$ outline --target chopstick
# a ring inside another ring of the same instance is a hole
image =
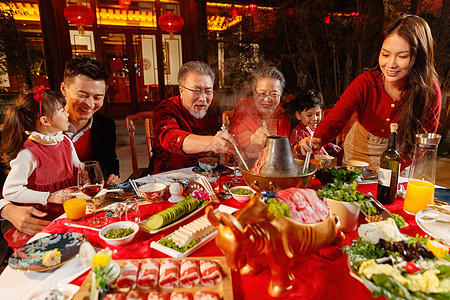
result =
[[[303,174],[306,174],[307,169],[308,171],[311,156],[311,152],[307,152],[304,165],[303,168]],[[314,132],[312,132],[311,135],[311,139],[313,138],[314,134]],[[310,147],[312,146],[311,141],[310,139],[309,145]],[[307,128],[309,128],[308,126]]]
[[[236,145],[234,145],[235,150],[237,153],[240,159],[244,165],[247,171],[249,171],[249,169],[246,163],[241,154]],[[223,123],[221,127],[222,131],[229,133],[228,132],[228,131],[224,124]]]
[[[215,202],[220,202],[217,196],[212,187],[208,181],[205,176],[201,175],[199,178],[199,183],[203,185],[206,190],[210,195],[214,203]]]
[[[143,197],[142,193],[140,191],[137,186],[137,185],[133,179],[130,179],[130,184],[135,192],[139,197]]]
[[[306,128],[310,134],[312,139],[313,135],[314,137],[314,132],[311,130],[309,126],[306,126]],[[328,152],[327,152],[323,146],[321,148],[326,155],[329,156],[330,156]]]
[[[67,223],[62,223],[66,226],[81,228],[88,229],[96,231],[100,231],[102,229],[90,227],[89,226],[85,226],[69,223],[65,222]]]

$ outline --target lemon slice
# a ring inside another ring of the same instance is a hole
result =
[[[449,253],[449,247],[448,247],[445,245],[434,240],[428,240],[426,244],[426,247],[437,257],[442,258],[446,257]]]

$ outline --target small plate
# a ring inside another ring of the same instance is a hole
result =
[[[450,245],[450,223],[441,222],[435,221],[441,219],[442,214],[430,208],[418,212],[415,217],[417,223],[421,229],[432,237],[436,239],[442,239],[446,244]]]
[[[78,286],[73,284],[63,283],[59,283],[55,285],[49,290],[56,290],[62,293],[64,297],[64,300],[68,300],[72,299],[73,295],[81,288]]]
[[[72,259],[78,255],[80,246],[83,242],[88,241],[86,237],[79,233],[68,232],[64,233],[55,234],[41,238],[18,249],[16,251],[9,259],[9,266],[14,269],[22,271],[46,271],[58,267]],[[42,256],[48,251],[55,249],[56,247],[61,253],[61,262],[54,266],[44,266],[42,263]]]
[[[223,165],[217,165],[217,167],[212,171],[215,171],[219,173],[224,173],[233,171],[231,169]],[[196,166],[191,170],[195,173],[200,174],[205,176],[209,172],[203,169],[198,166]]]

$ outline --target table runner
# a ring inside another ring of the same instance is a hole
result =
[[[290,294],[286,299],[372,299],[371,293],[358,281],[350,276],[346,255],[342,254],[341,249],[337,247],[328,247],[295,263],[293,269],[296,279],[295,284]],[[107,246],[98,236],[98,232],[84,229],[69,227],[62,225],[68,219],[62,219],[54,222],[43,231],[50,233],[63,232],[69,231],[82,233],[87,237],[93,246],[103,248],[108,247],[114,251],[114,259],[131,259],[151,257],[168,257],[168,256],[150,247],[150,242],[159,240],[163,235],[170,233],[174,228],[153,235],[140,231],[129,245],[120,247]],[[260,273],[252,277],[241,276],[236,272],[232,273],[233,290],[235,299],[273,299],[268,295],[267,290],[270,279],[269,269],[267,268]],[[414,216],[406,214],[403,210],[403,200],[398,198],[394,204],[386,205],[387,209],[404,217],[409,226],[400,231],[408,235],[424,234],[415,221]],[[164,201],[159,203],[140,206],[141,215],[143,220],[154,214],[174,204]],[[192,255],[198,257],[223,255],[213,240]],[[374,182],[370,184],[359,184],[358,191],[375,194],[377,186]],[[356,230],[347,234],[343,245],[350,245],[358,234]],[[224,200],[220,203],[238,208],[244,205],[232,199]],[[323,187],[317,179],[313,179],[308,187],[316,190]],[[88,273],[86,272],[71,282],[74,284],[81,285]],[[183,225],[204,213],[203,209],[180,225]],[[361,213],[358,224],[366,223]]]

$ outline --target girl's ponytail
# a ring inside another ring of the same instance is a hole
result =
[[[15,159],[23,144],[27,137],[25,131],[31,131],[35,130],[37,122],[39,118],[39,103],[34,100],[32,92],[27,94],[18,96],[15,101],[15,105],[11,107],[6,111],[2,133],[2,143],[0,150],[2,154],[2,161],[8,165],[11,160]]]

